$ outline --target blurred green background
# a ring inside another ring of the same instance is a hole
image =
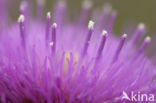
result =
[[[142,22],[146,24],[149,29],[148,35],[155,35],[156,31],[156,0],[92,0],[94,3],[94,8],[99,8],[99,9],[106,3],[110,3],[114,9],[118,12],[118,16],[115,25],[115,32],[117,33],[121,33],[122,28],[123,28],[125,23],[127,22],[131,23],[131,21],[134,21],[136,23]],[[81,8],[81,5],[83,0],[66,0],[68,3],[69,10],[71,14],[77,12],[79,12]],[[49,11],[57,1],[58,0],[46,0],[46,11]],[[10,12],[13,12],[18,9],[20,0],[17,1],[19,2],[12,2],[15,0],[12,0],[11,6],[13,4],[15,5],[13,10],[10,7]],[[36,6],[36,0],[30,0],[33,2],[34,6],[35,8]],[[17,18],[18,15],[14,14],[14,18]]]
[[[120,33],[121,33],[121,30],[126,22],[129,22],[133,21],[137,23],[142,22],[146,24],[149,29],[149,35],[156,33],[156,4],[156,0],[92,0],[94,3],[94,7],[98,8],[102,7],[105,3],[110,3],[114,9],[118,12],[118,15],[117,20],[115,24],[115,32]],[[74,8],[76,12],[76,10],[81,8],[81,6],[80,6],[83,0],[68,0],[70,3],[70,8],[72,8],[71,11],[74,12]]]

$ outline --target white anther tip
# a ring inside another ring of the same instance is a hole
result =
[[[152,37],[148,36],[145,38],[145,42],[151,42],[151,38]]]
[[[47,12],[47,18],[51,18],[51,12]]]
[[[107,31],[105,30],[102,31],[102,36],[107,36]]]
[[[24,15],[21,14],[18,19],[18,22],[24,22],[25,18]]]
[[[122,36],[123,38],[127,38],[127,34],[123,34]]]
[[[57,28],[57,24],[55,23],[53,23],[53,27],[56,28]]]
[[[145,29],[145,24],[143,23],[139,23],[138,26],[138,28],[142,30]]]
[[[94,27],[95,22],[94,24],[94,22],[90,20],[88,24],[88,29],[93,29]]]
[[[49,45],[52,46],[55,44],[52,42],[51,41]]]

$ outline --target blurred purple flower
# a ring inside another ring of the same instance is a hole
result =
[[[23,1],[20,7],[20,16],[18,19],[18,23],[14,23],[9,27],[5,28],[0,31],[0,99],[0,103],[129,103],[128,99],[123,101],[121,97],[125,90],[128,95],[132,91],[146,93],[150,93],[156,95],[155,71],[155,67],[152,63],[151,59],[148,58],[145,52],[146,48],[150,42],[151,38],[147,36],[139,49],[135,46],[146,32],[145,24],[140,23],[131,38],[127,41],[127,34],[123,34],[120,39],[114,35],[113,28],[117,14],[109,5],[106,5],[100,14],[95,11],[92,18],[96,23],[94,28],[94,22],[90,20],[87,29],[85,26],[90,14],[92,3],[88,1],[84,2],[81,13],[76,22],[68,22],[66,2],[60,1],[55,5],[53,19],[56,23],[51,24],[51,13],[47,12],[46,22],[44,23],[42,19],[44,7],[44,3],[42,0],[38,0],[37,11],[37,18],[32,18],[29,2]],[[3,18],[7,17],[4,11],[0,9],[0,14],[3,14]]]

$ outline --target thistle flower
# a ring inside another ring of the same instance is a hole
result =
[[[124,34],[119,38],[114,35],[113,28],[117,14],[117,13],[110,8],[110,6],[105,6],[101,14],[92,17],[95,21],[94,23],[91,19],[88,24],[88,28],[85,27],[85,24],[88,20],[89,14],[92,5],[90,1],[85,1],[80,16],[76,23],[66,21],[67,13],[66,3],[63,1],[58,2],[55,6],[53,18],[50,12],[47,13],[46,22],[42,20],[44,4],[43,0],[38,0],[37,19],[32,19],[28,6],[29,2],[22,2],[20,8],[20,15],[17,23],[13,23],[10,27],[4,28],[0,33],[0,98],[0,102],[3,103],[124,103],[132,102],[128,100],[123,100],[122,93],[130,94],[131,91],[145,93],[156,94],[156,84],[154,80],[155,72],[155,65],[153,65],[151,59],[148,58],[145,51],[151,40],[149,36],[145,37],[143,42],[139,49],[136,46],[139,40],[144,36],[146,29],[144,24],[139,24],[131,38],[127,41],[128,35]],[[54,23],[50,23],[52,19]],[[155,98],[152,96],[151,100]]]

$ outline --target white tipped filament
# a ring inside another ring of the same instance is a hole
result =
[[[19,26],[21,39],[22,45],[25,49],[25,27],[24,23],[25,19],[24,15],[21,14],[18,19]]]
[[[53,41],[52,45],[53,43],[51,50],[52,48],[52,52],[55,53],[56,49],[56,39],[57,41],[56,36],[56,30],[57,24],[55,23],[53,23],[52,28],[52,43]]]
[[[145,42],[149,42],[147,43],[151,42],[151,38],[152,37],[148,36],[145,38]]]
[[[82,52],[82,56],[85,56],[87,53],[88,48],[91,38],[93,31],[94,26],[94,22],[93,21],[89,21],[88,26],[88,30],[89,28],[88,33],[86,37],[85,44],[84,42],[84,47]]]
[[[151,37],[147,36],[144,40],[143,44],[142,45],[139,49],[134,57],[134,60],[140,56],[141,53],[142,55],[142,52],[146,49],[148,45],[151,41]]]
[[[102,31],[102,36],[107,36],[107,31],[105,30]]]
[[[97,60],[101,57],[105,44],[107,36],[107,32],[108,31],[104,30],[102,32],[102,39],[97,52]]]
[[[55,23],[53,23],[53,27],[56,28],[57,28],[57,24]]]
[[[19,24],[20,22],[24,22],[25,18],[24,15],[21,14],[18,19]]]
[[[95,23],[94,22],[90,20],[88,24],[88,29],[94,29],[94,25]]]
[[[51,18],[51,12],[47,12],[47,18]]]
[[[121,51],[122,50],[125,43],[126,37],[127,39],[127,34],[123,34],[119,44],[116,51],[114,56],[113,60],[112,64],[113,63],[118,60],[119,55]]]

